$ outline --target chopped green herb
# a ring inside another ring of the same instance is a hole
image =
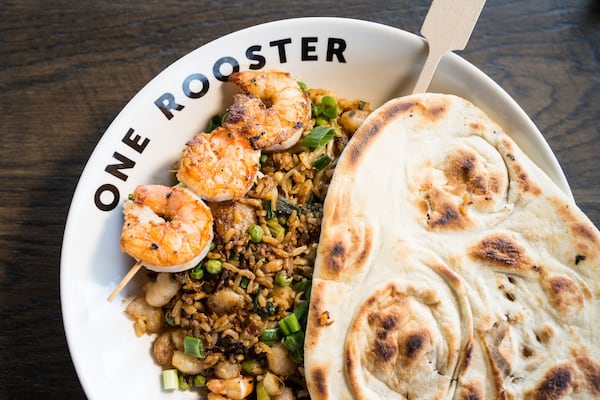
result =
[[[245,289],[247,288],[250,281],[249,278],[242,276],[240,280],[240,284],[239,284],[241,288]]]
[[[128,194],[128,200],[133,201],[135,200],[134,196],[132,195],[134,194]]]
[[[298,84],[300,88],[303,92],[306,92],[308,89],[307,85],[303,82],[299,81]]]

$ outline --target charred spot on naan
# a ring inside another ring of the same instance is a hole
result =
[[[464,212],[462,212],[460,207],[449,193],[437,187],[433,187],[423,195],[425,201],[428,206],[426,216],[426,223],[429,228],[433,230],[465,230],[471,225],[471,221],[467,218]]]
[[[449,152],[444,162],[443,169],[448,180],[448,184],[458,189],[462,189],[471,195],[481,203],[489,203],[494,197],[503,192],[507,184],[506,180],[503,175],[497,170],[488,170],[485,166],[484,162],[473,149],[461,147],[456,147]]]
[[[319,278],[345,282],[359,278],[366,270],[371,253],[372,253],[375,237],[374,228],[367,222],[354,220],[345,225],[341,224],[335,225],[328,227],[327,236],[322,240],[319,248],[319,252],[321,257],[321,265],[318,274]]]
[[[327,399],[328,390],[327,375],[328,375],[326,369],[322,366],[314,367],[310,372],[312,376],[311,383],[311,393],[318,396],[318,398]]]
[[[575,376],[575,372],[571,366],[567,364],[563,364],[552,368],[542,377],[542,379],[536,387],[525,393],[525,397],[536,400],[557,400],[563,398],[572,392]]]
[[[462,332],[460,326],[436,320],[440,315],[444,315],[440,308],[453,307],[449,302],[442,301],[441,295],[436,289],[423,286],[416,287],[412,283],[391,281],[384,284],[363,301],[355,314],[345,342],[346,372],[351,387],[356,397],[360,398],[364,391],[365,380],[375,379],[385,385],[391,392],[402,393],[408,398],[442,398],[450,389],[452,376],[463,359],[461,355],[464,351],[461,341]]]
[[[518,187],[522,192],[529,193],[535,196],[538,196],[542,194],[542,190],[530,178],[520,160],[516,159],[515,154],[514,147],[509,140],[504,139],[502,142],[502,147],[504,154],[504,159],[510,174],[510,179],[515,181]]]
[[[481,385],[469,382],[462,385],[459,390],[458,399],[463,400],[482,400],[484,397]]]
[[[547,290],[548,290],[552,303],[557,310],[565,314],[574,314],[580,311],[584,305],[584,297],[582,292],[578,285],[570,278],[563,275],[550,277],[547,282],[548,284]]]
[[[526,275],[532,272],[539,272],[543,269],[532,262],[525,248],[509,235],[502,233],[497,233],[486,236],[477,244],[471,248],[470,256],[476,259],[487,262],[497,268],[504,272],[520,275]]]
[[[595,396],[600,396],[600,364],[596,362],[589,358],[585,351],[578,349],[575,359],[575,362],[578,368],[581,372],[583,376],[583,388],[586,389]]]

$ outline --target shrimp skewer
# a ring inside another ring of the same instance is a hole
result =
[[[207,253],[213,237],[212,223],[213,219],[209,208],[197,197],[187,189],[178,187],[169,187],[161,185],[140,185],[133,191],[133,200],[127,201],[124,205],[124,223],[121,236],[121,250],[142,262],[146,268],[159,272],[179,272],[194,267]]]
[[[198,195],[207,201],[222,201],[236,199],[245,195],[253,183],[259,168],[260,151],[253,149],[247,138],[236,132],[223,127],[219,127],[210,133],[199,133],[187,143],[176,177]]]
[[[281,151],[293,146],[300,138],[307,126],[311,116],[311,104],[308,94],[303,92],[298,83],[287,72],[275,71],[244,71],[231,74],[229,81],[235,84],[243,93],[234,96],[234,103],[228,108],[228,116],[224,123],[228,128],[236,130],[244,134],[251,141],[253,148],[268,151]]]
[[[210,210],[203,201],[187,189],[179,187],[169,187],[161,185],[140,185],[133,191],[133,199],[126,202],[123,207],[124,221],[121,236],[121,249],[138,261],[109,296],[107,301],[112,301],[120,291],[142,266],[157,272],[178,272],[195,267],[208,253],[213,236],[213,218]]]

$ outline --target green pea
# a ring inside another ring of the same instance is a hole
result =
[[[213,274],[217,274],[221,272],[222,270],[222,263],[220,260],[216,259],[209,259],[204,263],[204,267],[208,273]]]
[[[282,286],[287,286],[292,283],[293,278],[289,276],[287,276],[286,272],[282,270],[279,270],[275,276],[275,281],[277,285]]]
[[[263,235],[264,233],[262,228],[258,225],[257,224],[253,224],[248,228],[248,232],[250,235],[250,240],[254,243],[259,243],[262,241]]]

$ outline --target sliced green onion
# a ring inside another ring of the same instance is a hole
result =
[[[207,378],[202,375],[195,375],[192,382],[194,387],[201,387],[205,386]]]
[[[322,115],[327,118],[331,120],[332,119],[337,118],[338,114],[337,104],[336,100],[333,97],[329,96],[324,96],[321,100],[321,104],[323,108],[323,110]]]
[[[200,280],[201,279],[204,277],[204,271],[201,264],[198,264],[191,270],[189,274],[192,279]]]
[[[303,331],[299,331],[291,335],[286,336],[282,341],[282,343],[288,350],[288,354],[290,358],[294,363],[299,364],[303,362],[304,343],[305,337]]]
[[[290,351],[289,350],[288,355],[293,362],[297,364],[302,364],[303,362],[303,349],[296,349],[298,350]]]
[[[301,330],[301,326],[295,314],[291,313],[279,321],[278,324],[282,332],[286,336]]]
[[[165,314],[165,319],[166,323],[170,326],[175,326],[176,324],[174,317],[172,315],[171,311],[167,311]]]
[[[301,141],[301,145],[308,147],[312,149],[321,147],[328,143],[334,136],[335,132],[334,128],[329,128],[321,126],[317,126],[310,131]]]
[[[320,116],[315,118],[315,125],[319,127],[327,127],[329,121],[327,118]]]
[[[133,201],[135,200],[134,196],[132,195],[134,194],[128,194],[128,200]]]
[[[285,228],[282,227],[279,223],[277,219],[278,218],[271,218],[266,223],[269,230],[272,236],[279,240],[283,239],[283,238],[285,234]]]
[[[190,336],[186,336],[183,341],[185,354],[198,358],[204,358],[204,347],[202,341],[198,338]]]
[[[220,273],[222,270],[222,263],[220,260],[216,259],[209,259],[204,263],[204,267],[208,273],[214,275]]]
[[[248,228],[248,232],[250,235],[250,240],[254,243],[259,243],[263,240],[262,239],[264,233],[262,229],[259,225],[255,224],[253,224]]]
[[[261,339],[264,343],[271,344],[272,344],[281,339],[281,330],[278,328],[272,328],[268,329],[264,329],[262,333]]]
[[[305,297],[309,298],[309,293],[312,285],[312,281],[310,280],[305,280],[296,283],[293,285],[293,289],[297,292],[299,293],[301,292],[305,292]]]
[[[305,337],[303,332],[301,330],[293,334],[289,335],[282,339],[282,342],[289,352],[293,352],[294,351],[303,349]]]
[[[320,171],[324,169],[332,160],[333,159],[326,154],[322,154],[312,162],[312,166],[318,171]]]
[[[247,373],[253,375],[257,375],[261,373],[262,371],[262,367],[258,360],[252,359],[247,359],[249,360],[244,360],[241,364],[242,369]]]
[[[319,105],[321,104],[316,104],[314,103],[312,104],[311,105],[311,112],[314,117],[316,117],[320,116],[323,112],[323,106]]]
[[[307,85],[303,82],[299,81],[298,84],[300,88],[303,92],[306,92],[308,89]]]
[[[164,390],[177,390],[179,387],[178,377],[178,373],[177,369],[168,369],[162,371],[162,386]]]
[[[216,246],[217,245],[213,242],[211,242],[209,246],[209,251],[215,250],[214,249]]]
[[[280,286],[286,286],[290,285],[294,277],[288,276],[287,277],[287,273],[283,270],[281,270],[276,273],[275,278],[275,283]]]
[[[301,325],[305,324],[308,313],[309,304],[308,301],[302,301],[293,311],[293,312],[296,316],[297,319]]]
[[[272,202],[271,200],[263,200],[262,204],[263,208],[263,209],[266,213],[265,217],[268,219],[274,218],[275,216],[275,212],[273,211]]]
[[[242,276],[240,280],[240,282],[239,286],[244,289],[246,289],[247,288],[250,281],[248,277]]]
[[[263,165],[268,161],[269,157],[268,155],[263,153],[262,155],[261,153],[259,160],[261,165]]]
[[[262,380],[257,382],[256,391],[256,396],[257,400],[271,400],[271,398],[264,386],[264,382]]]

